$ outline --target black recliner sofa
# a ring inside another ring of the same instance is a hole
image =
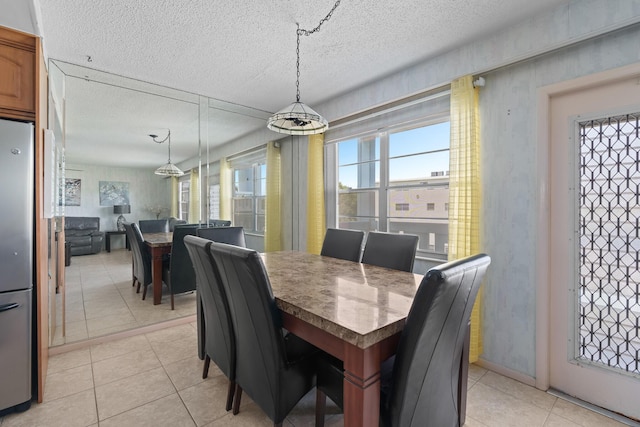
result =
[[[70,244],[70,252],[72,256],[91,254],[95,254],[100,252],[102,248],[102,243],[104,239],[104,234],[100,229],[100,217],[65,217],[65,241]]]

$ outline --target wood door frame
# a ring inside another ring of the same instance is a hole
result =
[[[538,89],[537,98],[537,172],[538,176],[537,193],[537,216],[536,227],[538,231],[538,239],[536,249],[536,270],[538,274],[536,286],[536,318],[535,385],[537,389],[548,390],[550,382],[550,281],[550,261],[549,257],[551,240],[550,233],[551,229],[550,210],[550,184],[551,124],[550,113],[552,97],[568,92],[606,84],[617,80],[628,79],[637,76],[640,85],[640,62],[634,64],[550,85]]]

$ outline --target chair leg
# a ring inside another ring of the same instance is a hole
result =
[[[136,278],[134,277],[133,276],[132,283],[132,287],[134,287],[136,282]]]
[[[144,285],[143,287],[143,291],[142,300],[145,300],[147,291],[148,285]]]
[[[204,362],[204,366],[202,376],[203,379],[206,379],[208,375],[208,372],[210,364],[210,359],[209,355],[206,355],[205,358]]]
[[[234,398],[234,394],[236,386],[235,382],[233,381],[229,381],[226,406],[225,408],[227,412],[228,411],[231,410]]]
[[[282,427],[283,423],[281,422],[279,423],[274,423],[274,427]]]
[[[136,291],[137,295],[140,291],[140,288],[141,284],[139,280],[137,283],[137,287]]]
[[[235,393],[233,407],[233,415],[237,415],[238,414],[241,401],[242,392],[242,388],[237,384],[236,383],[235,390],[236,388]]]
[[[174,294],[171,294],[171,310],[174,310]]]
[[[316,402],[315,425],[317,427],[324,427],[325,416],[326,408],[326,394],[318,388],[316,388]]]

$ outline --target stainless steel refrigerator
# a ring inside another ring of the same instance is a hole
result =
[[[24,410],[30,406],[32,385],[32,326],[33,300],[32,296],[34,276],[33,264],[34,206],[34,124],[0,119],[0,373],[0,411],[17,409]]]

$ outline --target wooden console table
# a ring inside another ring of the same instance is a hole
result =
[[[130,245],[126,231],[112,230],[110,231],[106,231],[105,234],[105,244],[106,250],[107,252],[111,252],[111,236],[114,235],[124,235],[125,237],[125,243],[126,249],[130,250]]]

